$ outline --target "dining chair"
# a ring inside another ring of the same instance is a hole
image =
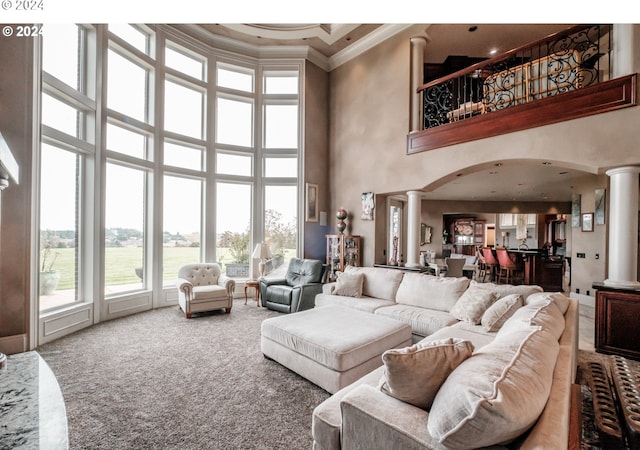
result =
[[[496,253],[499,265],[499,270],[497,280],[498,283],[504,282],[504,284],[513,284],[513,282],[518,281],[521,283],[524,278],[524,269],[523,265],[515,260],[515,255],[511,255],[506,248],[497,248]]]
[[[445,264],[447,268],[445,273],[445,277],[463,277],[463,268],[466,262],[464,258],[445,258]]]

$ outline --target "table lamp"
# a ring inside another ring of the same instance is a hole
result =
[[[269,247],[267,243],[262,242],[262,243],[257,244],[252,255],[252,258],[260,260],[259,264],[259,268],[260,278],[264,278],[265,272],[265,260],[272,258],[272,255]]]

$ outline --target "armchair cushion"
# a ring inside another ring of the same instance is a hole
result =
[[[322,262],[318,260],[291,258],[289,266],[285,277],[287,285],[294,286],[312,283],[321,283],[324,270]]]

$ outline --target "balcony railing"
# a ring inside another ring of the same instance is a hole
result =
[[[531,44],[513,50],[425,84],[417,90],[423,93],[423,126],[425,130],[468,119],[584,88],[609,80],[611,72],[611,61],[610,54],[612,34],[612,25],[584,25],[571,28]]]

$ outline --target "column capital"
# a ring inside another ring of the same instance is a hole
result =
[[[640,174],[640,166],[625,166],[621,167],[615,168],[610,169],[605,172],[608,176],[616,175],[626,173],[636,174]]]
[[[407,191],[407,195],[410,196],[421,196],[423,192],[422,191],[412,190],[411,191]]]

